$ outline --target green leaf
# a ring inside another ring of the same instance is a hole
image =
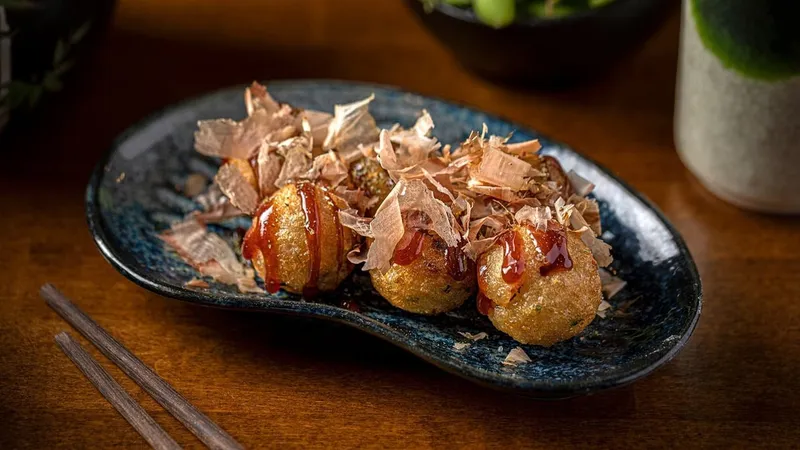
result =
[[[54,72],[50,72],[44,78],[42,86],[49,92],[56,92],[60,91],[63,87],[63,83],[59,79],[58,75]]]
[[[91,29],[92,21],[90,20],[81,25],[77,30],[73,31],[70,37],[70,43],[75,44],[81,41]]]
[[[56,44],[53,57],[53,66],[55,67],[59,65],[66,55],[68,48],[67,44],[63,40],[59,39]]]

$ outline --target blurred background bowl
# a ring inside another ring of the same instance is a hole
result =
[[[432,11],[426,12],[421,0],[405,0],[409,6],[433,35],[452,51],[460,62],[471,71],[491,80],[516,84],[525,84],[535,87],[559,87],[590,79],[610,69],[616,63],[641,46],[669,15],[670,9],[679,5],[672,0],[616,0],[602,7],[580,11],[566,16],[551,18],[527,18],[516,21],[507,27],[496,29],[480,22],[473,11],[440,2]]]

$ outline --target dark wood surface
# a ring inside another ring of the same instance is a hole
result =
[[[66,355],[106,399],[155,450],[174,450],[182,447],[151,417],[137,401],[133,399],[127,391],[119,385],[97,361],[76,341],[66,332],[61,332],[55,336],[56,343]]]
[[[146,444],[57,348],[52,336],[69,327],[39,299],[38,289],[46,280],[54,284],[231,435],[248,447],[595,447],[668,447],[684,444],[696,447],[790,447],[800,445],[800,224],[797,219],[744,213],[715,199],[694,181],[676,157],[672,136],[672,116],[679,22],[677,13],[630,61],[591,85],[559,93],[539,93],[495,86],[463,71],[451,56],[422,29],[399,0],[295,0],[289,1],[127,0],[120,2],[112,28],[74,84],[25,134],[3,143],[0,171],[0,406],[0,448],[86,448],[120,446],[142,447]],[[581,151],[604,164],[658,204],[684,236],[698,264],[706,292],[703,316],[694,336],[677,359],[632,386],[589,397],[545,404],[490,391],[445,373],[374,338],[344,327],[273,316],[207,309],[153,295],[123,278],[99,255],[86,229],[82,193],[93,165],[119,131],[166,104],[209,90],[258,78],[340,78],[385,83],[479,107],[530,126]],[[85,341],[85,346],[179,443],[194,448],[202,444]]]

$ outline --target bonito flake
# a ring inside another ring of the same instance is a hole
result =
[[[239,166],[232,164],[224,164],[219,170],[215,178],[215,182],[235,207],[248,214],[253,214],[259,203],[260,196]]]
[[[230,245],[218,235],[207,230],[205,225],[194,217],[190,217],[184,221],[173,224],[169,230],[159,235],[161,239],[171,246],[185,261],[194,267],[202,274],[222,283],[237,285],[241,292],[261,292],[254,280],[254,271],[240,262]]]
[[[414,228],[428,230],[439,236],[448,246],[456,247],[461,239],[452,210],[440,200],[435,198],[432,191],[419,179],[411,180],[401,179],[395,186],[378,209],[373,219],[366,224],[362,221],[354,220],[351,213],[340,212],[341,223],[361,235],[373,239],[368,252],[364,270],[378,269],[383,270],[388,268],[395,249],[405,232],[406,226],[403,220],[403,212],[416,212],[426,220],[414,223]]]
[[[368,109],[375,96],[335,107],[334,113],[299,109],[277,102],[260,83],[253,83],[243,94],[248,117],[239,121],[227,119],[201,121],[195,135],[197,152],[226,159],[206,196],[209,204],[188,223],[165,234],[163,238],[185,256],[197,259],[199,250],[183,240],[188,229],[199,242],[212,241],[216,247],[221,241],[200,233],[196,227],[204,227],[204,221],[220,221],[240,212],[251,215],[261,203],[287,184],[307,181],[323,187],[336,206],[339,222],[363,238],[345,250],[351,263],[364,263],[364,270],[388,270],[397,245],[408,231],[421,230],[450,247],[458,247],[473,261],[498,242],[496,238],[518,225],[546,231],[550,221],[556,221],[569,231],[569,239],[578,238],[588,247],[600,268],[611,264],[610,246],[597,237],[602,233],[598,203],[589,197],[595,185],[574,171],[565,172],[556,158],[538,153],[542,146],[536,139],[509,145],[510,136],[490,135],[486,126],[453,148],[441,144],[432,134],[435,124],[430,114],[423,110],[413,126],[405,128],[397,124],[381,131]],[[231,253],[193,263],[202,273],[246,290],[251,288],[241,272],[249,269],[232,264]],[[507,363],[516,364],[528,361],[519,347],[510,353]],[[618,290],[625,282],[603,283],[604,290]],[[351,165],[356,162],[371,169],[351,174]],[[211,197],[211,192],[222,192],[221,199]]]
[[[374,94],[369,97],[360,101],[344,105],[336,105],[334,109],[334,115],[329,125],[326,137],[323,143],[323,150],[335,149],[341,153],[344,159],[349,160],[351,154],[360,154],[359,145],[365,145],[375,142],[378,138],[379,131],[375,122],[368,109],[369,105],[374,99]]]

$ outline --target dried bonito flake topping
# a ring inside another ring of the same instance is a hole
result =
[[[537,138],[532,140],[511,144],[507,144],[507,152],[518,157],[525,157],[530,156],[536,154],[542,147]]]
[[[623,289],[627,286],[627,282],[616,276],[611,274],[608,270],[600,268],[599,273],[603,292],[606,296],[607,299],[611,299],[619,293]]]
[[[563,198],[559,197],[554,204],[557,221],[563,226],[571,229],[580,234],[581,239],[590,250],[599,267],[607,267],[614,261],[610,253],[611,246],[599,239],[593,230],[573,204],[565,202]]]
[[[215,182],[236,208],[248,214],[253,214],[258,206],[260,198],[255,186],[255,177],[248,163],[244,161],[244,165],[236,163],[232,161],[221,166],[215,178]]]
[[[266,197],[277,191],[278,187],[275,183],[279,176],[283,165],[283,160],[277,152],[276,147],[267,143],[261,143],[256,161],[257,165],[257,172],[259,192],[262,197]]]
[[[594,190],[595,186],[594,184],[582,177],[574,171],[570,170],[567,174],[567,177],[571,186],[576,194],[581,197],[585,197]]]
[[[303,120],[307,121],[309,125],[309,130],[316,146],[321,146],[327,137],[329,127],[333,118],[333,115],[328,113],[311,110],[303,110],[298,117],[302,125]],[[302,126],[297,127],[302,129]]]
[[[311,170],[313,159],[313,143],[308,134],[303,135],[291,138],[278,144],[275,151],[284,160],[277,178],[273,184],[278,188],[285,186],[287,184],[306,178],[306,174]]]
[[[400,205],[397,196],[393,196],[385,201],[370,223],[369,233],[374,240],[369,247],[366,262],[364,266],[365,271],[374,269],[385,270],[389,265],[395,248],[401,239],[404,233],[404,229]],[[358,228],[353,230],[358,232]]]
[[[485,332],[481,332],[473,334],[469,332],[457,332],[461,335],[470,340],[474,341],[478,341],[484,339],[488,337],[488,334]]]
[[[608,313],[612,306],[610,303],[605,300],[602,300],[597,310],[596,315],[604,319]]]
[[[339,157],[335,151],[329,151],[314,158],[311,168],[304,178],[314,181],[321,181],[325,182],[327,186],[334,188],[348,179],[349,175],[347,166]]]
[[[532,165],[497,148],[489,147],[484,150],[480,161],[471,172],[472,178],[484,184],[502,187],[506,187],[514,191],[518,191],[527,187],[529,177],[532,170]]]
[[[198,122],[198,129],[195,133],[195,149],[200,153],[208,156],[224,158],[234,158],[247,160],[253,156],[264,141],[270,142],[282,140],[297,134],[299,131],[294,124],[295,120],[291,107],[282,107],[273,113],[261,108],[255,109],[253,114],[239,122],[229,119],[202,120]]]
[[[409,231],[422,231],[441,240],[455,264],[462,264],[461,252],[474,262],[517,225],[529,226],[533,232],[546,232],[554,221],[589,248],[598,266],[605,267],[612,262],[609,246],[599,238],[602,232],[598,202],[589,197],[595,186],[573,170],[566,171],[555,157],[539,154],[542,146],[537,139],[509,144],[510,136],[490,135],[487,127],[473,132],[457,147],[444,146],[432,135],[435,125],[430,113],[423,110],[414,124],[406,128],[398,124],[382,131],[368,110],[374,96],[348,104],[334,106],[334,113],[298,109],[276,101],[261,84],[254,83],[245,90],[244,99],[248,117],[239,121],[224,119],[199,122],[195,146],[200,153],[225,159],[212,185],[196,199],[203,202],[204,211],[194,213],[195,226],[204,226],[204,221],[221,221],[242,213],[251,215],[284,185],[308,181],[324,188],[338,225],[350,230],[360,239],[341,240],[340,249],[351,263],[364,263],[363,269],[382,272],[391,267],[396,247]],[[229,258],[213,259],[200,264],[187,260],[206,274],[248,288],[242,277],[230,277]],[[607,295],[614,295],[624,282],[602,284]],[[514,349],[510,364],[524,363],[525,357]],[[192,194],[203,188],[199,180]]]
[[[323,144],[324,150],[335,149],[340,152],[345,159],[349,159],[350,153],[360,153],[359,145],[365,145],[375,142],[378,138],[379,131],[374,119],[369,112],[368,108],[370,103],[374,100],[374,94],[367,98],[357,102],[343,105],[336,105],[334,109],[334,115],[328,127],[327,134]]]
[[[182,258],[199,271],[202,275],[209,276],[218,282],[235,285],[243,292],[263,292],[254,281],[254,270],[242,264],[237,257],[230,245],[218,235],[207,230],[205,224],[194,218],[189,218],[184,221],[173,224],[171,229],[158,236],[174,249]]]
[[[433,193],[422,180],[417,179],[411,180],[401,179],[395,186],[378,209],[374,217],[368,222],[359,219],[350,211],[340,211],[340,220],[343,226],[349,227],[358,234],[373,239],[368,252],[364,270],[378,269],[383,270],[388,268],[396,246],[402,237],[407,226],[420,230],[427,230],[437,235],[450,247],[458,246],[461,236],[457,227],[455,217],[450,207],[440,200],[436,199]],[[403,212],[416,212],[414,216],[424,218],[424,220],[418,220],[413,224],[404,223]]]
[[[430,132],[434,127],[433,121],[428,112],[423,110],[423,113],[412,128],[407,130],[397,125],[388,130],[383,130],[380,142],[380,146],[376,148],[376,152],[383,168],[387,170],[394,179],[398,179],[401,174],[411,174],[416,173],[415,169],[428,162],[434,152],[440,149],[441,145],[437,139],[429,136]]]
[[[531,358],[525,352],[521,347],[516,347],[510,351],[502,363],[509,366],[514,366],[518,365],[532,362]]]
[[[261,109],[269,113],[274,113],[280,109],[280,104],[274,100],[268,92],[266,87],[254,81],[245,91],[245,105],[248,116],[252,116],[255,111]]]
[[[552,210],[548,207],[538,207],[524,206],[515,213],[514,217],[517,223],[524,224],[528,224],[539,230],[546,230],[548,226],[548,222],[553,219]]]

